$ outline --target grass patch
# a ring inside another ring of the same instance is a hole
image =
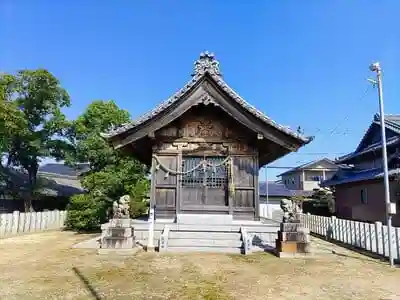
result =
[[[219,300],[230,300],[234,299],[230,295],[226,293],[223,287],[218,284],[214,281],[208,280],[201,280],[194,282],[190,282],[182,287],[182,292],[179,299],[190,299]]]

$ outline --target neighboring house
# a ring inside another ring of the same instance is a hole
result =
[[[268,183],[264,182],[259,182],[260,208],[260,215],[266,218],[277,220],[281,220],[282,216],[283,216],[283,212],[280,207],[280,201],[284,198],[289,198],[293,196],[293,192],[288,189],[284,184],[270,181]]]
[[[339,167],[335,162],[329,159],[325,158],[324,159],[313,161],[299,166],[289,170],[277,176],[281,177],[281,181],[287,188],[291,190],[312,191],[315,189],[320,187],[320,183],[325,180],[329,179],[335,174]]]
[[[69,197],[75,194],[84,192],[80,184],[78,176],[80,172],[61,163],[53,163],[40,166],[38,174],[38,179],[40,187],[36,192],[41,195],[41,199],[37,199],[33,201],[34,210],[52,209],[57,208],[60,206],[65,206]],[[25,193],[28,193],[27,187],[28,183],[28,176],[26,173],[10,168],[1,168],[0,189],[0,212],[11,212],[15,210],[23,211],[23,198]],[[60,199],[59,203],[54,202],[55,197]],[[19,197],[15,198],[15,194],[19,194]]]
[[[381,133],[380,120],[379,115],[375,115],[373,121],[354,152],[339,158],[336,162],[342,164],[352,165],[352,168],[344,169],[339,170],[331,179],[322,183],[323,186],[335,186],[335,203],[336,215],[341,218],[344,218],[370,222],[379,221],[385,223],[386,217],[386,207],[385,203],[382,161]],[[385,122],[389,173],[390,177],[390,192],[391,202],[397,203],[397,211],[399,211],[400,195],[400,183],[396,177],[400,170],[400,115],[386,115]],[[393,222],[394,226],[400,226],[400,216],[398,214],[393,217]]]

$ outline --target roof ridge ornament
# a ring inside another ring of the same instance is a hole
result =
[[[211,74],[222,76],[222,73],[220,72],[219,65],[219,61],[215,59],[215,55],[208,51],[206,51],[201,53],[199,59],[195,61],[194,66],[194,72],[191,76],[199,76],[203,75],[207,72]]]

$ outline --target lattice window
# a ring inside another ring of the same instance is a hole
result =
[[[182,176],[181,185],[184,187],[198,187],[219,188],[226,188],[228,181],[228,167],[224,164],[225,165],[220,165],[226,157],[183,157],[182,166],[182,170],[185,174]],[[203,160],[207,161],[209,165],[204,168],[201,164]]]

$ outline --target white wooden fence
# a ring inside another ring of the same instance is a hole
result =
[[[53,211],[34,212],[24,213],[20,213],[19,211],[15,211],[12,213],[0,214],[0,237],[22,233],[43,231],[52,229],[54,230],[63,228],[65,223],[66,215],[66,211],[53,210]]]
[[[369,251],[373,253],[381,255],[385,257],[389,257],[389,249],[388,228],[380,222],[376,222],[372,224],[368,223],[341,219],[334,217],[326,217],[307,214],[302,214],[301,218],[305,225],[312,232],[343,243]],[[392,246],[393,255],[394,259],[400,259],[400,228],[393,227],[392,234],[393,245]]]

